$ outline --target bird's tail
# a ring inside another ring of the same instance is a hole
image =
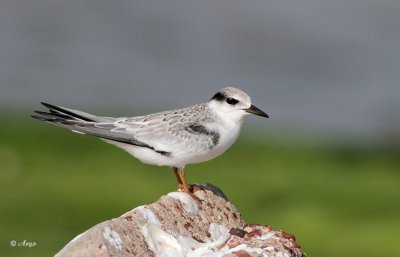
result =
[[[98,123],[107,123],[115,121],[115,118],[109,117],[96,116],[88,113],[54,105],[42,102],[40,103],[48,109],[48,112],[43,111],[33,111],[36,113],[30,117],[62,127],[70,128],[71,125],[79,124]]]
[[[76,121],[74,122],[96,122],[96,116],[86,113],[79,111],[53,105],[47,103],[41,102],[41,104],[47,108],[49,112],[39,111],[34,111],[36,114],[30,116],[32,117],[42,121],[51,122]]]
[[[113,124],[116,119],[117,118],[96,116],[91,114],[80,111],[57,106],[42,102],[41,104],[45,106],[48,110],[48,112],[40,111],[35,111],[35,114],[30,116],[36,119],[49,123],[56,126],[68,129],[74,132],[96,136],[101,138],[124,143],[133,143],[132,135],[128,133],[118,132],[113,131],[115,127]]]

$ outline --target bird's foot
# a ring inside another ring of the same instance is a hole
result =
[[[199,198],[199,197],[194,194],[194,185],[189,185],[186,187],[183,185],[179,185],[179,190],[190,195],[196,202],[201,204],[204,201]]]

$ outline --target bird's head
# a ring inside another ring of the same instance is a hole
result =
[[[253,105],[252,105],[250,97],[244,92],[236,88],[232,87],[226,87],[217,92],[210,100],[208,104],[213,111],[217,113],[223,118],[229,119],[233,121],[238,121],[248,114],[253,114],[264,117],[268,118],[269,116],[264,112]]]

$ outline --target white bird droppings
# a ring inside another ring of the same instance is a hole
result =
[[[120,250],[122,249],[123,243],[123,242],[120,237],[118,233],[108,227],[105,227],[105,229],[103,233],[103,236],[109,244],[115,247]]]
[[[225,226],[214,223],[211,223],[209,227],[209,233],[211,234],[212,242],[210,245],[210,246],[219,248],[221,247],[229,240],[230,236],[229,231]]]
[[[140,206],[136,208],[132,211],[137,211],[141,213],[146,221],[149,223],[151,223],[157,225],[159,227],[161,227],[161,224],[159,220],[155,214],[149,209],[144,207],[145,206]]]
[[[154,253],[156,257],[221,257],[226,254],[231,252],[228,247],[222,247],[230,237],[229,231],[225,226],[216,224],[210,224],[209,231],[211,235],[211,241],[204,243],[200,243],[189,237],[179,236],[177,239],[162,230],[156,224],[148,223],[142,227],[142,233],[149,248]]]
[[[185,256],[182,251],[182,248],[175,238],[170,235],[162,230],[156,225],[151,223],[146,223],[142,228],[142,233],[149,248],[157,257],[183,257]]]
[[[233,248],[232,248],[229,250],[231,253],[239,251],[244,251],[248,253],[256,253],[261,255],[264,252],[263,249],[259,248],[254,248],[249,246],[245,244],[242,244],[237,246]]]
[[[189,194],[181,192],[172,192],[167,195],[168,196],[180,201],[185,211],[189,212],[190,213],[195,213],[199,210],[195,201]]]

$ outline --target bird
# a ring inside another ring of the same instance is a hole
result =
[[[194,105],[189,107],[159,112],[141,116],[127,117],[113,117],[97,116],[81,111],[41,102],[48,111],[35,111],[32,117],[59,127],[65,128],[77,133],[95,136],[126,151],[130,154],[144,163],[171,167],[177,179],[180,191],[191,194],[185,175],[185,165],[199,163],[213,159],[226,151],[238,138],[245,117],[249,114],[254,114],[262,117],[269,118],[268,114],[253,105],[249,96],[241,90],[233,87],[226,87],[214,94],[208,102]]]

